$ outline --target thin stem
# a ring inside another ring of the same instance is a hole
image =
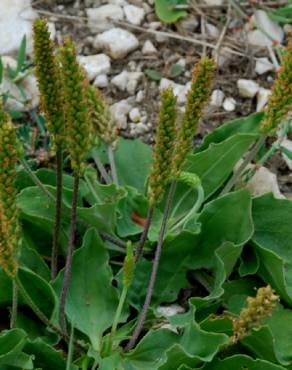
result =
[[[152,267],[151,275],[149,281],[146,295],[143,307],[136,326],[132,336],[130,340],[125,349],[127,351],[131,349],[135,346],[137,340],[143,328],[147,313],[150,305],[158,270],[159,264],[164,238],[167,222],[169,215],[171,206],[176,188],[176,183],[177,182],[173,181],[170,187],[168,195],[165,206],[162,222],[159,235],[158,242],[156,249]]]
[[[254,146],[250,151],[239,167],[233,174],[223,189],[220,195],[221,196],[229,192],[240,177],[242,173],[248,164],[253,160],[262,144],[265,142],[266,136],[261,136],[258,140]]]
[[[143,252],[143,250],[148,234],[151,224],[153,216],[154,211],[154,207],[152,206],[150,206],[148,210],[148,211],[145,223],[144,228],[142,233],[138,244],[135,250],[135,262],[138,262]]]
[[[96,202],[99,203],[101,203],[101,200],[96,191],[93,184],[92,183],[91,178],[86,174],[85,173],[84,177],[87,184],[91,192],[94,197]]]
[[[30,176],[33,182],[49,197],[51,201],[55,202],[55,197],[42,183],[35,174],[30,168],[28,164],[25,159],[21,159],[20,162],[29,176]]]
[[[111,235],[104,232],[99,232],[99,233],[103,240],[105,240],[117,246],[122,248],[125,253],[126,246],[126,243],[123,241],[112,236]]]
[[[57,273],[58,259],[58,248],[60,233],[61,226],[62,204],[62,177],[63,157],[63,153],[61,148],[57,149],[56,158],[56,199],[55,220],[53,238],[52,250],[51,267],[51,276],[52,280],[56,278]]]
[[[65,311],[66,299],[68,291],[70,279],[72,265],[72,261],[74,246],[76,228],[77,218],[77,204],[78,198],[79,182],[80,178],[79,173],[75,173],[74,178],[73,195],[72,199],[71,216],[70,233],[67,248],[67,252],[65,268],[61,294],[60,301],[60,312],[59,316],[60,324],[61,329],[67,334]]]
[[[124,286],[121,294],[116,312],[114,318],[111,330],[110,339],[110,352],[112,349],[113,344],[114,336],[115,338],[117,328],[122,311],[126,298],[128,290],[128,289],[129,288]]]
[[[73,355],[74,351],[74,326],[72,322],[71,325],[71,330],[69,342],[68,349],[68,354],[66,364],[66,370],[71,370],[72,364]]]
[[[112,182],[104,166],[100,160],[95,152],[92,152],[92,157],[95,163],[97,168],[101,175],[104,180],[105,180],[106,184],[110,184]]]
[[[11,310],[10,327],[11,329],[16,327],[17,314],[18,304],[18,294],[17,285],[14,280],[12,283],[12,306]]]
[[[117,172],[116,168],[114,155],[113,148],[111,144],[109,144],[108,147],[108,155],[111,171],[112,176],[114,184],[119,185],[118,180]]]

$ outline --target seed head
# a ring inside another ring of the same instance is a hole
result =
[[[171,170],[172,166],[174,145],[176,130],[175,123],[176,125],[176,99],[171,88],[164,90],[161,94],[161,103],[158,126],[156,136],[156,143],[154,151],[153,163],[149,181],[149,200],[150,204],[154,204],[160,199],[164,192],[167,184],[169,183],[171,176]]]
[[[36,73],[40,94],[41,108],[44,113],[49,131],[52,136],[54,142],[57,147],[61,147],[64,145],[65,123],[64,115],[62,82],[60,74],[60,68],[54,53],[54,46],[49,33],[47,24],[44,19],[36,19],[33,24],[34,42],[34,60]]]
[[[175,148],[174,159],[174,177],[176,177],[181,170],[185,162],[188,153],[192,147],[192,141],[197,131],[203,110],[209,98],[215,69],[215,62],[211,59],[207,57],[203,57],[195,67],[193,71],[191,88],[188,93],[187,100],[181,126],[178,133],[178,140]]]

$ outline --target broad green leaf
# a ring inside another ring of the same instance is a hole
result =
[[[175,64],[173,65],[172,66],[170,72],[170,77],[173,78],[180,76],[184,71],[186,69],[180,64]]]
[[[119,184],[124,186],[126,185],[134,187],[138,189],[142,193],[144,192],[146,180],[150,170],[150,166],[152,161],[151,150],[149,146],[143,143],[139,140],[129,140],[120,138],[117,148],[114,152],[119,182]]]
[[[259,112],[250,115],[250,116],[242,118],[238,118],[234,120],[227,122],[213,130],[210,134],[206,135],[200,145],[196,147],[194,153],[207,149],[211,143],[219,143],[227,139],[236,134],[257,134],[259,127],[264,116],[265,113]]]
[[[186,166],[186,171],[193,172],[200,177],[205,193],[206,198],[210,197],[226,180],[231,173],[234,167],[238,161],[258,137],[254,134],[236,134],[219,143],[213,143],[205,150],[189,156]],[[178,187],[176,198],[182,196],[182,195],[186,188],[186,187],[182,185]]]
[[[50,280],[50,271],[48,266],[44,261],[42,258],[34,248],[30,248],[27,244],[23,242],[21,249],[21,254],[20,259],[21,265],[28,268],[44,279],[48,281]]]
[[[242,254],[241,257],[241,261],[239,269],[239,273],[242,278],[244,276],[256,274],[259,268],[259,260],[258,256],[255,251],[251,246],[247,245],[244,249]]]
[[[253,359],[246,355],[236,355],[223,359],[224,360],[218,359],[214,360],[213,362],[204,366],[202,370],[241,370],[245,369],[252,370],[284,370],[285,368],[279,365],[277,365],[267,361],[258,359]]]
[[[93,226],[99,230],[111,233],[113,232],[116,224],[116,213],[117,203],[109,203],[107,204],[95,204],[94,206],[86,208],[84,207],[78,207],[77,209],[78,219],[85,221],[88,226]]]
[[[109,258],[108,254],[101,240],[94,229],[90,229],[84,237],[83,246],[75,252],[73,257],[72,272],[68,294],[66,304],[66,313],[69,320],[74,322],[74,326],[89,337],[93,346],[97,352],[100,348],[100,343],[103,332],[111,326],[118,303],[119,298],[117,290],[112,285],[112,272],[108,264]],[[54,286],[58,294],[60,293],[63,276],[63,269],[58,276]],[[126,317],[124,314],[122,320]]]
[[[184,0],[155,0],[155,10],[156,14],[162,22],[167,23],[174,23],[178,21],[181,18],[187,15],[186,11],[184,10],[177,9],[176,6],[182,5],[186,5],[186,1]]]
[[[160,81],[162,77],[161,73],[158,71],[154,69],[145,69],[144,73],[145,73],[146,76],[155,81]]]

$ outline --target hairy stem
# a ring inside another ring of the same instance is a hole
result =
[[[131,349],[135,346],[137,340],[143,328],[147,313],[148,309],[150,305],[156,280],[159,264],[165,232],[168,218],[176,187],[176,182],[174,181],[171,185],[169,191],[165,207],[161,226],[159,236],[152,267],[151,275],[149,281],[146,295],[142,310],[140,315],[136,326],[132,336],[130,340],[125,349],[127,351]]]
[[[112,182],[104,166],[98,157],[98,156],[94,151],[92,154],[92,157],[100,174],[104,180],[106,184],[110,184]]]
[[[77,202],[78,198],[79,182],[80,178],[79,173],[75,173],[74,178],[73,194],[71,212],[71,216],[70,233],[67,248],[67,252],[65,268],[64,276],[61,293],[60,302],[60,315],[59,313],[60,326],[63,332],[67,333],[66,320],[65,315],[65,311],[66,299],[68,291],[70,280],[71,271],[75,237],[77,218]]]
[[[111,171],[112,177],[114,184],[118,186],[119,185],[118,180],[117,172],[116,167],[114,155],[113,148],[111,144],[109,144],[108,147],[108,155]]]
[[[230,179],[225,186],[220,195],[220,196],[224,195],[229,192],[238,180],[246,167],[254,158],[256,155],[259,149],[265,141],[266,137],[267,136],[261,136],[258,140],[254,146],[247,155],[239,167],[233,174]]]
[[[144,228],[137,246],[135,250],[135,262],[138,262],[143,252],[143,250],[148,234],[151,224],[153,216],[154,210],[154,206],[150,206],[148,210],[148,211]]]
[[[16,283],[13,280],[12,285],[12,306],[11,310],[10,327],[11,329],[16,327],[17,314],[18,304],[18,292]]]
[[[58,258],[58,248],[60,233],[61,226],[62,204],[62,177],[63,157],[63,153],[61,148],[57,149],[56,158],[56,201],[55,220],[54,229],[52,249],[51,270],[51,278],[54,280],[57,274]]]

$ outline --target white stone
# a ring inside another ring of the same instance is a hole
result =
[[[259,90],[260,87],[259,86],[255,81],[246,79],[239,79],[237,82],[237,86],[239,91],[239,95],[242,97],[247,98],[253,98]]]
[[[136,124],[135,125],[135,132],[137,135],[141,135],[145,134],[148,130],[148,126],[145,124],[141,122],[140,122]]]
[[[230,97],[229,97],[224,100],[223,105],[224,110],[230,112],[235,110],[236,106],[236,102],[234,98]]]
[[[85,70],[90,81],[94,80],[97,76],[101,74],[105,74],[109,73],[111,66],[110,58],[107,55],[103,54],[95,54],[97,55],[83,56],[79,56],[78,59],[79,63],[82,65]]]
[[[207,5],[214,6],[221,6],[224,2],[224,0],[204,0],[204,1]]]
[[[287,139],[284,139],[281,143],[281,147],[285,148],[286,149],[292,153],[292,141]],[[286,154],[282,152],[282,156],[286,163],[289,169],[292,170],[292,161]]]
[[[122,72],[114,77],[111,81],[112,84],[122,91],[126,91],[130,94],[133,95],[135,92],[139,82],[143,76],[143,72],[134,72],[122,71]]]
[[[175,63],[183,67],[184,68],[185,68],[187,63],[185,58],[181,58]]]
[[[271,90],[263,88],[260,88],[257,94],[257,103],[256,110],[257,112],[262,111],[266,104],[267,104],[269,97],[271,94]]]
[[[269,17],[265,11],[261,10],[257,10],[254,14],[251,19],[251,24],[256,23],[258,29],[255,29],[248,32],[247,37],[248,43],[252,46],[261,47],[272,46],[274,40],[280,44],[283,40],[284,36],[284,32],[282,28]]]
[[[16,54],[19,48],[22,39],[24,35],[26,35],[27,41],[27,53],[31,54],[32,50],[32,23],[33,19],[37,17],[37,13],[32,9],[30,0],[1,0],[0,9],[0,55],[9,54]]]
[[[48,25],[48,29],[50,33],[50,36],[51,40],[55,40],[56,36],[56,30],[55,23],[53,22],[49,22],[47,23]]]
[[[139,109],[136,107],[132,109],[131,110],[129,113],[129,117],[132,122],[137,123],[141,120],[141,115]]]
[[[186,19],[183,19],[181,22],[181,27],[187,31],[189,32],[193,32],[195,31],[199,24],[199,22],[197,18],[195,17],[190,17]]]
[[[172,304],[168,306],[158,306],[157,311],[158,315],[169,317],[185,312],[185,309],[181,306],[177,304]]]
[[[207,35],[210,36],[210,37],[215,39],[219,37],[220,33],[219,29],[217,27],[210,23],[206,23],[205,26]]]
[[[127,127],[127,116],[130,111],[132,108],[132,107],[126,99],[124,99],[112,105],[110,109],[114,117],[118,123],[119,127],[122,129],[126,129]]]
[[[85,10],[89,21],[89,25],[93,31],[106,31],[112,27],[112,21],[119,21],[123,20],[124,16],[123,10],[122,10],[121,6],[112,4],[108,4],[95,8],[89,8]]]
[[[150,40],[146,40],[143,46],[142,50],[142,54],[145,55],[152,55],[157,53],[157,50],[153,44]]]
[[[156,22],[150,22],[148,25],[149,28],[155,30],[160,29],[158,28],[162,27],[162,23],[158,21],[154,21]]]
[[[109,53],[111,57],[115,59],[119,59],[125,57],[129,53],[134,50],[139,46],[139,42],[135,35],[134,35],[128,31],[124,30],[120,28],[113,28],[100,34],[96,37],[94,42],[94,46],[105,50]]]
[[[281,199],[286,197],[281,194],[277,180],[277,178],[275,174],[274,174],[269,170],[265,167],[262,166],[256,170],[256,172],[249,182],[247,183],[246,188],[250,191],[253,196],[259,196],[266,193],[272,192],[275,198]]]
[[[140,103],[144,100],[145,94],[143,90],[139,90],[136,96],[136,102],[139,103]]]
[[[106,74],[100,74],[102,75],[98,75],[94,81],[93,85],[100,88],[104,88],[107,87],[109,83],[108,78]]]
[[[261,75],[267,72],[272,71],[275,69],[274,65],[271,63],[267,57],[264,57],[257,59],[255,68],[255,72],[260,75]]]
[[[162,90],[172,86],[174,94],[177,98],[178,104],[182,104],[185,103],[186,99],[187,93],[190,87],[190,82],[185,85],[178,84],[171,80],[164,78],[163,77],[160,81],[160,84],[159,89]]]
[[[143,8],[132,5],[128,5],[124,6],[124,11],[126,19],[129,23],[136,25],[141,25],[142,22],[145,16],[145,11]]]
[[[216,89],[212,92],[210,100],[210,105],[214,107],[220,108],[222,106],[225,95],[223,91],[218,89]]]

